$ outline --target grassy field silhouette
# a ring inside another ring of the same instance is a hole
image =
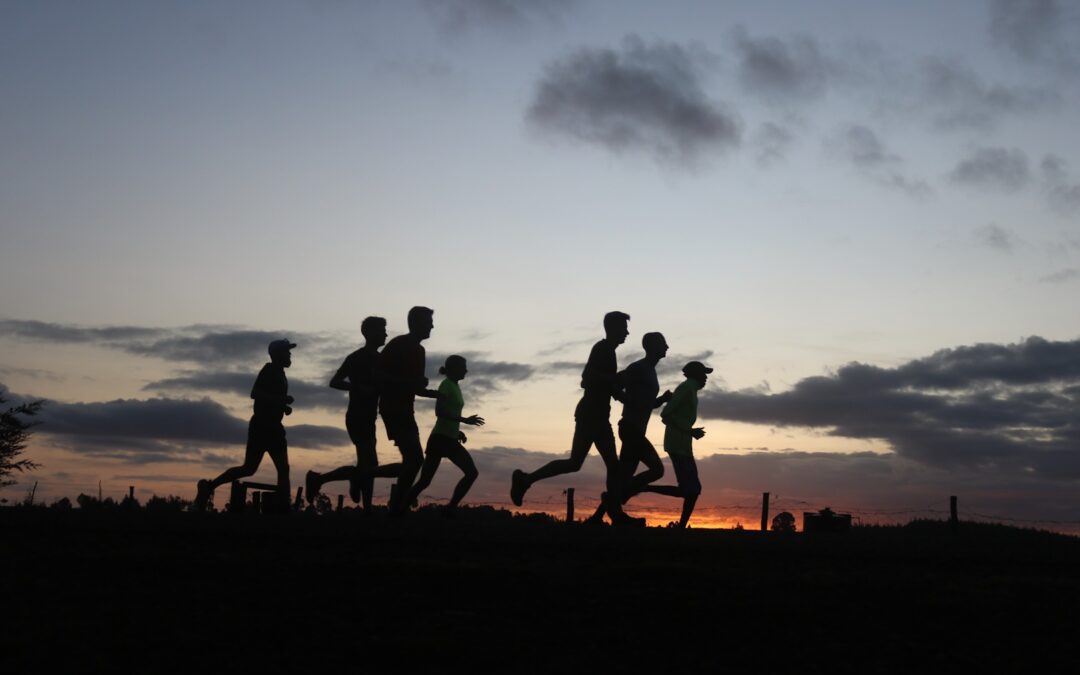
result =
[[[299,513],[284,517],[215,513],[186,513],[167,508],[58,509],[0,508],[8,620],[2,659],[5,673],[51,666],[97,670],[121,665],[146,671],[237,668],[310,673],[326,669],[533,672],[609,672],[628,669],[664,672],[909,672],[931,666],[1027,673],[1042,664],[1079,665],[1074,646],[1080,597],[1080,539],[1041,531],[963,523],[954,535],[945,522],[917,521],[905,526],[857,527],[844,534],[812,535],[723,530],[625,529],[564,524],[546,516],[519,516],[489,508],[466,508],[451,522],[429,507],[400,520],[351,510],[329,514]]]

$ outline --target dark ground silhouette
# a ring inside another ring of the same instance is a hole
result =
[[[907,673],[948,667],[956,672],[1035,672],[1055,664],[1054,672],[1072,672],[1080,663],[1074,645],[1080,605],[1080,538],[963,522],[956,537],[943,522],[887,528],[858,527],[843,535],[765,534],[756,532],[568,526],[553,519],[464,506],[454,522],[425,507],[408,519],[388,519],[380,506],[370,518],[353,509],[338,514],[274,516],[181,513],[167,510],[0,508],[6,617],[0,667],[5,672],[44,672],[52,666],[70,670],[259,671],[315,673],[347,668],[384,672],[407,661],[406,672],[689,672]]]

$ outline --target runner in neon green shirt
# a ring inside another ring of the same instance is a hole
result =
[[[687,379],[675,389],[670,400],[661,412],[661,419],[665,425],[664,450],[668,454],[677,479],[677,486],[648,486],[642,491],[684,498],[679,527],[686,528],[701,491],[701,486],[692,449],[693,440],[702,438],[705,434],[704,427],[694,427],[697,417],[697,392],[705,386],[708,374],[714,370],[697,361],[690,361],[682,370]]]
[[[478,472],[470,455],[463,445],[468,439],[460,429],[462,423],[474,426],[482,426],[485,422],[483,418],[477,415],[462,417],[464,402],[459,383],[467,373],[467,360],[457,354],[448,357],[439,372],[446,376],[438,388],[439,396],[436,402],[436,423],[428,440],[425,459],[418,479],[411,491],[406,504],[414,503],[422,491],[428,487],[443,458],[447,458],[459,468],[464,474],[457,484],[443,514],[452,517],[457,506],[478,476]]]

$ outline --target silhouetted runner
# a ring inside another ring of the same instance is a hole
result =
[[[250,420],[244,462],[241,466],[232,467],[213,480],[198,480],[195,507],[198,511],[204,509],[217,486],[255,474],[264,454],[269,454],[277,471],[277,488],[279,504],[288,504],[290,493],[290,483],[286,436],[282,421],[283,417],[292,413],[293,397],[288,395],[288,384],[284,369],[291,366],[291,349],[297,345],[285,339],[271,341],[268,348],[271,361],[263,366],[257,377],[250,395],[254,402],[254,414]]]
[[[629,333],[627,323],[631,317],[623,312],[614,311],[604,315],[605,338],[594,345],[582,374],[581,386],[585,391],[575,410],[575,430],[569,459],[551,461],[530,474],[517,469],[512,473],[511,500],[516,506],[521,506],[526,492],[535,482],[555,476],[579,471],[591,447],[595,444],[607,470],[607,511],[613,522],[621,524],[644,524],[644,519],[632,519],[623,512],[621,505],[620,473],[615,441],[609,419],[611,399],[622,400],[622,390],[617,375],[616,347],[624,342]]]
[[[642,337],[642,345],[645,351],[645,357],[631,364],[618,375],[624,389],[622,416],[618,425],[619,437],[622,442],[619,460],[623,503],[640,492],[643,487],[661,478],[665,471],[657,451],[646,435],[652,411],[670,400],[673,392],[667,391],[660,397],[656,366],[666,355],[668,346],[662,334],[657,332],[649,332]],[[607,510],[605,497],[589,521],[600,522]],[[639,462],[646,464],[646,470],[634,476]]]
[[[379,464],[376,449],[376,424],[379,394],[376,387],[374,371],[380,348],[387,342],[386,319],[379,317],[368,317],[361,323],[361,332],[365,338],[365,345],[347,356],[329,383],[330,387],[349,392],[349,403],[345,419],[348,434],[356,449],[357,459],[356,467],[344,466],[323,474],[313,471],[306,473],[305,489],[308,502],[312,504],[325,483],[347,479],[350,483],[349,494],[354,503],[362,501],[365,512],[371,510],[374,478],[371,474],[357,480],[354,468],[361,467],[375,469]],[[398,476],[401,464],[391,464],[384,467],[387,476]]]
[[[408,510],[410,504],[406,499],[410,493],[413,481],[424,460],[423,452],[415,417],[414,403],[416,395],[438,399],[440,394],[427,388],[428,380],[425,376],[426,351],[420,342],[429,338],[433,327],[433,310],[418,306],[410,309],[408,316],[409,332],[390,341],[383,350],[375,366],[376,384],[380,392],[379,409],[389,437],[397,446],[402,456],[402,462],[396,471],[388,471],[387,467],[358,467],[355,471],[356,481],[364,480],[369,476],[398,475],[394,493],[397,498],[390,501],[390,513],[401,514]]]
[[[439,372],[446,376],[438,388],[440,397],[436,402],[436,423],[428,439],[426,454],[419,478],[413,487],[406,504],[412,504],[416,502],[421,492],[429,486],[443,458],[447,458],[464,473],[456,486],[443,514],[452,516],[460,502],[478,476],[478,472],[470,455],[463,445],[468,437],[459,429],[462,423],[481,427],[485,422],[483,418],[477,415],[462,417],[464,402],[459,383],[467,373],[466,359],[458,355],[450,355]]]
[[[697,361],[690,361],[682,370],[687,379],[677,387],[670,400],[661,412],[661,419],[665,425],[664,448],[670,458],[677,480],[677,486],[646,486],[640,491],[684,498],[682,513],[678,526],[682,528],[686,527],[701,491],[701,486],[692,449],[692,440],[701,438],[706,434],[703,427],[692,427],[697,418],[697,392],[705,386],[708,374],[714,370]]]

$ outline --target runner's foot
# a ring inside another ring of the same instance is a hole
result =
[[[209,480],[198,480],[197,487],[197,495],[193,505],[196,511],[201,511],[205,510],[210,498],[213,493],[213,489]]]
[[[621,511],[611,517],[613,525],[618,527],[643,528],[646,526],[646,518],[641,518],[633,517]]]
[[[308,471],[305,478],[305,488],[306,498],[309,505],[313,505],[318,495],[321,486],[319,483],[320,474],[313,471]]]
[[[526,480],[526,476],[524,472],[520,470],[515,470],[512,474],[512,484],[510,492],[511,499],[514,505],[518,506],[522,506],[524,496],[527,489]]]

